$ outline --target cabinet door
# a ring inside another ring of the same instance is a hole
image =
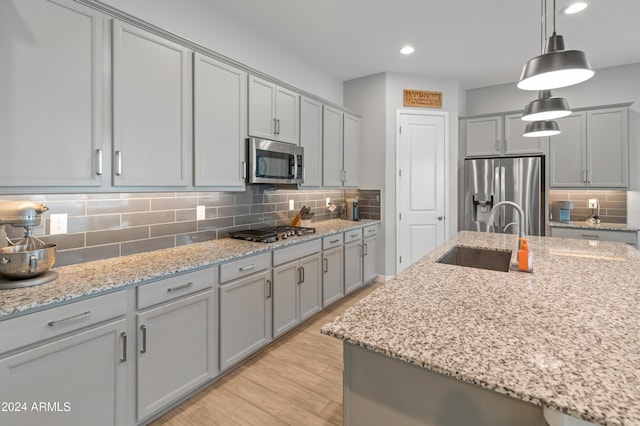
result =
[[[586,114],[583,112],[576,112],[571,115],[557,120],[561,133],[558,135],[550,137],[549,146],[549,152],[550,168],[549,172],[550,180],[549,187],[584,187],[586,183]]]
[[[299,320],[303,321],[322,309],[322,291],[321,284],[322,280],[321,271],[321,255],[319,254],[300,260],[300,266],[302,269],[302,280],[298,287],[298,292]]]
[[[362,252],[363,248],[361,239],[345,245],[344,248],[344,277],[345,294],[348,294],[363,285],[363,269]]]
[[[348,114],[344,114],[344,129],[343,152],[344,178],[344,187],[358,187],[360,182],[360,166],[361,162],[360,147],[360,120],[356,117],[352,116]]]
[[[343,113],[339,110],[324,105],[323,110],[323,186],[332,187],[342,187],[343,181]]]
[[[213,328],[215,324],[214,306],[214,295],[212,291],[207,292],[161,306],[138,314],[137,415],[139,421],[147,417],[214,376],[216,369],[214,356],[215,350]]]
[[[500,154],[500,150],[502,130],[502,118],[499,116],[486,117],[466,120],[466,154],[471,157],[476,156],[495,156]]]
[[[322,104],[311,99],[302,97],[300,107],[300,144],[304,149],[304,180],[300,187],[318,187],[322,186]]]
[[[273,337],[277,337],[293,327],[299,322],[299,318],[297,306],[297,288],[301,280],[301,269],[297,261],[277,267],[273,269]]]
[[[126,325],[123,319],[63,338],[0,360],[0,402],[26,402],[27,412],[0,412],[0,419],[3,426],[76,425],[95,425],[116,426],[129,423],[125,420],[127,360],[126,353]],[[48,405],[44,408],[40,406],[41,402]]]
[[[377,259],[377,237],[370,237],[364,239],[363,252],[363,282],[367,284],[375,280],[377,277],[376,263]]]
[[[587,156],[588,184],[592,187],[624,188],[628,187],[628,108],[623,108],[587,111]]]
[[[114,186],[184,186],[190,183],[191,136],[192,122],[192,80],[190,51],[184,47],[138,28],[114,20],[113,31],[113,94]]]
[[[103,36],[104,18],[101,14],[74,1],[31,1],[8,0],[0,2],[0,37],[4,42],[0,43],[0,116],[0,139],[2,146],[0,160],[0,186],[98,186],[102,184],[100,155],[105,148],[102,124],[104,107],[103,60],[106,49]]]
[[[521,114],[513,114],[504,117],[505,134],[504,141],[504,153],[508,155],[531,154],[540,154],[544,153],[544,145],[548,138],[532,138],[523,136],[527,122],[521,120]]]
[[[250,136],[259,137],[269,139],[274,139],[276,130],[276,85],[272,83],[251,75],[250,74],[248,83],[249,87],[249,101],[248,132]]]
[[[341,246],[324,252],[323,257],[323,306],[325,307],[338,300],[344,296],[344,283],[343,278],[344,274],[343,259],[343,247]]]
[[[219,310],[220,314],[220,349],[220,369],[224,370],[252,353],[267,343],[271,340],[271,297],[272,293],[271,272],[269,271],[254,275],[220,286]]]
[[[247,95],[246,90],[247,74],[243,71],[195,52],[194,59],[194,175],[196,186],[214,186],[243,191],[245,187],[245,142],[247,135]]]
[[[281,87],[276,87],[276,139],[280,141],[295,144],[299,144],[300,102],[300,96],[296,93]]]

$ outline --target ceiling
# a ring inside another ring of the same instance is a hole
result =
[[[525,61],[540,53],[541,21],[541,3],[536,0],[264,0],[207,0],[221,9],[343,80],[384,72],[410,73],[457,79],[465,89],[489,86],[517,81]],[[557,14],[556,32],[564,37],[567,49],[584,50],[594,69],[640,62],[640,0],[590,0],[590,7],[576,15]],[[399,55],[399,49],[407,44],[413,45],[417,51],[411,56]],[[551,13],[554,1],[549,1],[548,33],[552,31]],[[559,12],[570,0],[558,0],[556,8]]]

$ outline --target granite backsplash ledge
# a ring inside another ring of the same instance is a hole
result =
[[[169,192],[147,193],[72,194],[14,195],[0,195],[1,200],[31,200],[43,203],[49,208],[41,225],[34,229],[34,235],[46,242],[58,244],[55,266],[62,266],[178,246],[209,240],[227,237],[229,232],[244,229],[289,224],[299,209],[307,205],[315,215],[312,222],[319,222],[340,217],[340,211],[331,212],[326,207],[326,198],[330,197],[332,203],[341,206],[346,198],[359,197],[362,219],[380,219],[380,190],[335,190],[325,189],[311,190],[277,189],[269,185],[250,185],[244,192]],[[68,214],[68,234],[50,235],[50,214]],[[24,229],[5,226],[8,236],[14,238],[22,235]],[[205,206],[205,220],[196,220],[196,206]],[[289,200],[294,200],[295,210],[289,210]]]

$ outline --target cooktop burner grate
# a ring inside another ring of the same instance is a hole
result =
[[[316,232],[316,228],[304,227],[284,226],[284,225],[251,230],[238,231],[230,233],[231,238],[240,239],[249,241],[269,243],[285,239],[291,237],[312,234]]]

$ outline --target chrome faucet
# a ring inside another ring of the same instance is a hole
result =
[[[508,205],[514,207],[518,211],[519,215],[519,238],[525,238],[525,227],[526,225],[525,214],[523,210],[517,203],[510,201],[502,201],[495,204],[492,209],[488,221],[488,228],[492,225],[495,217],[495,213],[497,208],[502,205]],[[504,228],[506,229],[511,223]]]

